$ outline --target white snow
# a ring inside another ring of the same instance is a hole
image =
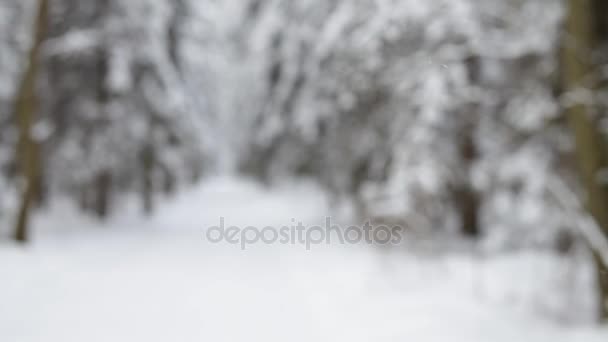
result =
[[[237,245],[211,244],[205,240],[204,228],[218,223],[221,216],[231,224],[260,226],[288,224],[292,218],[312,223],[324,219],[327,213],[323,196],[310,185],[286,186],[270,191],[242,180],[219,179],[189,191],[168,203],[157,216],[144,220],[126,210],[105,227],[81,217],[66,207],[57,207],[37,219],[35,243],[25,248],[5,243],[0,246],[0,342],[49,342],[258,341],[388,341],[511,342],[515,341],[590,342],[608,341],[608,329],[570,324],[517,306],[517,300],[529,302],[533,291],[543,291],[556,261],[538,254],[485,260],[464,255],[458,256],[426,257],[403,251],[382,250],[368,246],[319,246],[310,251],[300,246],[257,245],[243,251]]]

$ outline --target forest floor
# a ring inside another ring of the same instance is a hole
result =
[[[327,216],[325,202],[319,192],[309,185],[287,186],[270,191],[244,181],[220,179],[189,191],[166,203],[155,217],[144,219],[128,210],[114,218],[109,226],[102,226],[60,205],[36,218],[35,242],[25,248],[8,243],[0,244],[0,342],[48,342],[261,341],[326,341],[507,342],[520,341],[583,342],[608,341],[608,329],[586,324],[573,324],[555,312],[582,299],[576,298],[561,302],[548,295],[558,260],[546,256],[526,254],[486,259],[471,255],[422,256],[400,250],[386,250],[368,246],[315,246],[309,251],[302,245],[255,245],[243,250],[237,245],[210,243],[205,236],[205,228],[219,224],[221,216],[231,225],[279,226],[290,223],[292,218],[306,222],[318,222]]]

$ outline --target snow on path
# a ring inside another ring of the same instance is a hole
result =
[[[229,224],[262,226],[288,224],[292,218],[309,222],[324,219],[326,210],[322,197],[309,186],[289,187],[271,192],[245,182],[223,179],[190,191],[171,203],[157,216],[146,221],[129,215],[114,220],[112,227],[104,228],[58,209],[38,219],[36,242],[26,249],[6,244],[0,246],[0,342],[48,342],[261,341],[348,341],[455,342],[572,341],[591,342],[608,341],[608,331],[563,326],[484,301],[464,278],[471,276],[459,271],[453,278],[443,275],[451,267],[382,252],[368,247],[341,246],[319,247],[307,252],[302,246],[256,245],[244,251],[237,246],[211,243],[205,240],[204,228],[219,223],[219,217],[225,217]],[[455,270],[466,270],[462,262],[455,262]]]

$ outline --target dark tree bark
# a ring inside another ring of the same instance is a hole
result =
[[[479,219],[480,214],[481,194],[475,189],[472,178],[473,168],[479,157],[479,153],[477,143],[475,138],[476,128],[476,124],[479,114],[479,105],[474,101],[465,107],[464,116],[462,119],[459,140],[459,157],[462,164],[463,171],[461,182],[456,189],[455,199],[460,216],[461,233],[467,237],[476,238],[481,234],[481,229]],[[471,55],[466,61],[469,82],[473,85],[479,85],[481,78],[480,72],[481,68],[479,56]]]
[[[472,168],[477,158],[477,149],[474,137],[474,128],[472,123],[467,125],[462,131],[460,139],[460,157],[463,164],[463,178],[460,184],[456,187],[455,198],[460,215],[461,231],[464,236],[475,238],[480,235],[479,216],[480,198],[472,183]]]
[[[35,24],[33,44],[29,53],[27,65],[17,96],[15,116],[19,129],[19,139],[16,158],[19,162],[20,173],[23,179],[23,189],[21,195],[21,201],[15,225],[14,238],[19,242],[27,242],[29,234],[28,226],[31,207],[36,197],[40,172],[39,147],[32,134],[32,129],[35,123],[35,117],[38,107],[38,100],[36,92],[36,80],[40,69],[39,58],[42,45],[47,33],[48,21],[49,0],[39,0],[38,7],[38,13]]]
[[[145,147],[141,153],[140,159],[142,170],[142,187],[141,192],[143,208],[144,213],[149,215],[153,213],[154,209],[154,194],[155,190],[154,185],[154,174],[156,162],[154,146],[149,145]]]
[[[107,218],[110,213],[111,208],[110,208],[112,188],[112,175],[110,171],[103,171],[96,176],[95,187],[95,191],[96,195],[95,202],[95,212],[98,217],[103,220]]]
[[[606,155],[606,142],[600,131],[594,111],[594,105],[573,99],[565,112],[575,139],[576,147],[575,153],[581,181],[586,194],[585,203],[588,209],[608,238],[608,188],[600,180],[598,176],[601,170],[608,166]],[[566,20],[566,31],[564,36],[562,58],[562,84],[563,90],[571,94],[581,90],[596,90],[598,79],[596,73],[596,66],[593,59],[593,52],[597,46],[597,26],[595,7],[604,0],[568,0],[569,10]],[[604,319],[608,319],[608,277],[606,261],[601,258],[599,251],[593,251],[598,267],[597,277],[599,284],[601,299],[600,303],[601,315]]]

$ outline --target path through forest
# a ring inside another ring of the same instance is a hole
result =
[[[280,190],[268,191],[244,181],[221,179],[187,192],[171,202],[154,218],[146,220],[127,214],[114,219],[111,227],[102,227],[63,208],[58,208],[37,218],[36,243],[24,248],[6,244],[0,245],[0,340],[8,342],[56,342],[251,341],[401,341],[458,342],[569,341],[607,341],[608,333],[544,320],[487,296],[487,286],[475,280],[478,276],[469,258],[426,259],[409,257],[400,252],[391,253],[364,246],[318,246],[307,252],[303,246],[255,245],[244,251],[233,245],[206,242],[204,229],[219,222],[221,216],[234,225],[276,226],[287,223],[293,218],[307,222],[322,220],[326,214],[324,200],[314,188],[306,185],[284,187]]]

